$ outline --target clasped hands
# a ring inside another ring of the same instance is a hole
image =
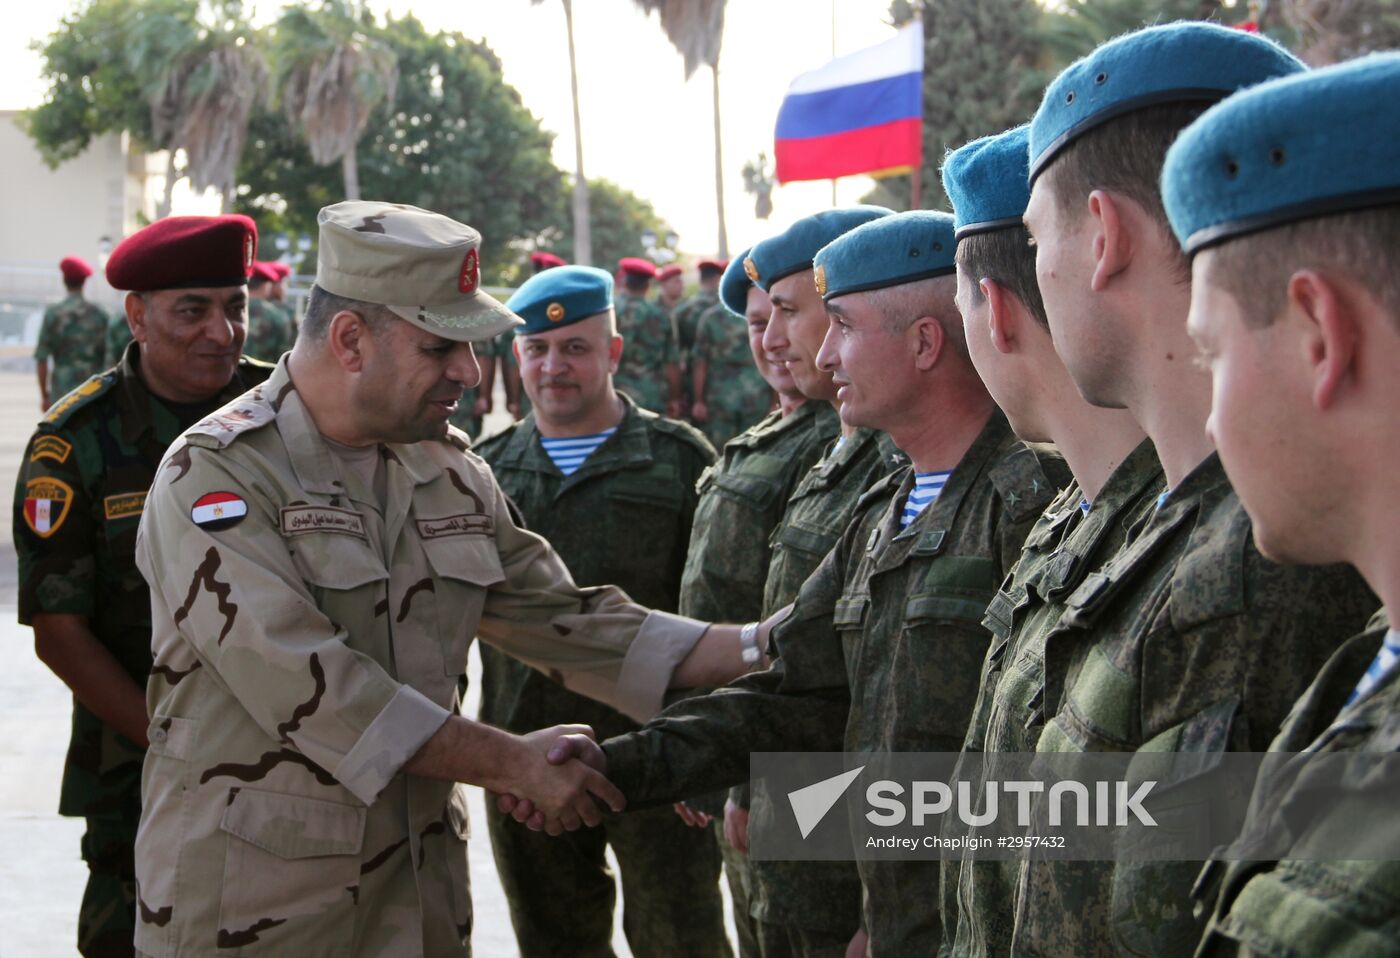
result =
[[[497,808],[533,830],[555,835],[601,824],[605,810],[621,813],[626,803],[622,792],[606,778],[607,759],[588,725],[557,725],[520,736],[531,754],[510,781],[508,790],[503,788],[496,796]]]

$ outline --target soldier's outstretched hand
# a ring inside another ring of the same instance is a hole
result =
[[[524,736],[527,742],[541,750],[547,759],[546,771],[577,776],[588,792],[584,797],[592,815],[578,814],[583,824],[594,826],[601,823],[601,815],[589,795],[596,796],[615,812],[620,812],[625,806],[625,799],[620,791],[606,779],[607,759],[588,726],[561,725],[535,731]],[[534,830],[543,830],[552,835],[578,828],[578,824],[568,827],[569,819],[549,808],[523,782],[520,791],[500,794],[497,798],[497,809]]]

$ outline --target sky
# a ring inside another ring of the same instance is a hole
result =
[[[687,83],[680,55],[665,38],[656,18],[643,15],[631,0],[573,0],[580,89],[585,171],[589,178],[607,178],[648,199],[680,235],[679,249],[702,257],[715,253],[717,238],[714,180],[711,73],[702,66]],[[837,56],[891,37],[887,0],[732,0],[727,7],[720,73],[726,216],[731,254],[832,203],[831,183],[793,183],[774,190],[774,214],[766,221],[757,220],[739,174],[744,163],[763,151],[772,157],[772,131],[779,104],[792,78]],[[402,15],[411,11],[428,26],[486,40],[501,59],[506,80],[519,91],[524,103],[556,137],[553,158],[564,171],[574,171],[574,154],[567,42],[560,0],[373,0],[370,9]],[[44,87],[39,78],[40,60],[27,44],[52,32],[72,4],[67,0],[31,0],[7,10],[7,26],[0,39],[0,109],[21,109],[42,103]],[[838,180],[837,201],[853,204],[872,186],[868,177]],[[250,2],[257,23],[274,18],[284,3]],[[203,211],[207,204],[177,193],[177,212]]]

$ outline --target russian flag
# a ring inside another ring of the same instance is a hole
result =
[[[776,178],[780,183],[804,180],[830,179],[857,174],[888,175],[916,169],[921,163],[922,78],[924,41],[921,23],[906,25],[891,40],[836,59],[794,79],[780,108],[775,131]]]

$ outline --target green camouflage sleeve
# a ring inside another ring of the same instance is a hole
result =
[[[30,625],[34,614],[46,612],[91,616],[95,608],[96,566],[94,547],[96,521],[88,490],[82,476],[75,442],[79,439],[66,431],[41,430],[33,434],[25,451],[16,486],[13,517],[13,535],[18,556],[19,600],[19,622]]]
[[[132,335],[124,314],[119,311],[108,322],[104,352],[104,368],[110,368],[118,364],[126,347],[132,340]]]
[[[42,362],[51,356],[55,350],[55,334],[58,323],[58,319],[55,307],[49,307],[44,311],[33,357],[36,362]]]

